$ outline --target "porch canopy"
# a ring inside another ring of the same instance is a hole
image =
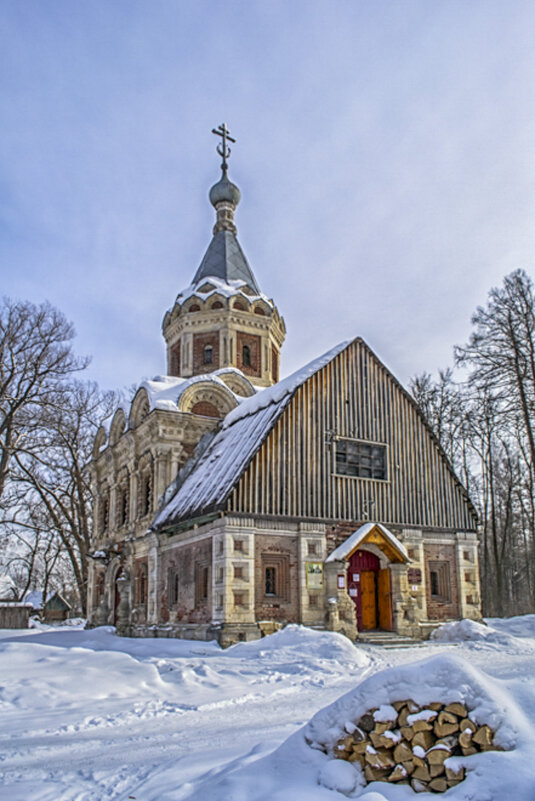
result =
[[[326,558],[326,562],[347,561],[357,549],[367,544],[373,544],[382,551],[390,562],[399,563],[408,563],[410,560],[406,549],[399,539],[383,525],[379,523],[367,523],[354,532]]]

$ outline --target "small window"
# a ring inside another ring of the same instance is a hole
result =
[[[308,555],[317,555],[317,544],[313,542],[308,542]]]
[[[239,301],[235,301],[233,305],[233,308],[236,310],[245,311],[245,306]]]
[[[219,301],[215,301],[212,305],[210,309],[215,310],[223,308],[223,304]]]
[[[199,565],[196,570],[196,604],[205,603],[208,599],[209,575],[209,570],[208,566]]]
[[[445,561],[431,561],[429,564],[429,587],[432,600],[441,603],[451,603],[451,596],[450,565]]]
[[[200,311],[200,306],[197,304],[193,304],[188,308],[188,312],[196,312]]]
[[[176,606],[178,602],[179,594],[179,579],[177,570],[174,568],[170,568],[168,572],[168,603],[170,607]]]
[[[237,606],[242,606],[244,603],[244,598],[243,594],[239,593],[234,593],[234,605]]]
[[[244,548],[243,547],[243,540],[234,540],[234,550],[236,551],[243,552]]]
[[[265,595],[268,596],[270,595],[273,596],[276,594],[276,567],[265,567]]]
[[[213,362],[213,346],[211,345],[207,345],[204,347],[203,354],[203,363],[206,364],[212,364]]]
[[[349,439],[340,439],[335,442],[335,473],[342,475],[381,480],[387,480],[386,449],[385,445]]]
[[[251,365],[251,351],[249,346],[247,345],[243,345],[242,352],[242,362],[243,366],[250,367]]]
[[[243,579],[243,567],[241,566],[235,566],[234,569],[234,578],[237,579]]]

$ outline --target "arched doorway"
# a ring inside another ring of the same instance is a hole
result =
[[[381,568],[380,560],[378,556],[370,551],[363,549],[358,549],[349,557],[347,571],[347,584],[349,594],[355,604],[358,631],[375,629],[392,630],[392,609],[390,571],[388,568]]]

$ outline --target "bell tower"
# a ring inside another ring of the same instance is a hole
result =
[[[220,180],[210,189],[209,198],[216,211],[216,220],[212,239],[190,286],[178,294],[174,306],[164,316],[162,328],[167,347],[167,370],[169,375],[187,377],[209,373],[225,367],[238,367],[257,387],[265,387],[279,381],[280,352],[286,333],[285,324],[273,301],[262,293],[238,241],[234,215],[241,198],[240,189],[228,179],[229,142],[235,142],[224,123],[212,132],[222,138],[216,149],[222,159]]]

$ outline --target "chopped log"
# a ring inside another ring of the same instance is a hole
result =
[[[353,740],[356,743],[361,742],[366,739],[366,735],[360,728],[356,727],[352,734]]]
[[[459,765],[457,769],[452,767],[446,766],[446,777],[448,781],[459,781],[464,780],[465,776],[465,768]]]
[[[402,708],[412,702],[409,701],[411,700],[405,700],[401,701],[397,701],[391,704],[398,713],[399,713]]]
[[[413,753],[411,748],[406,741],[402,741],[396,745],[394,749],[393,755],[396,762],[401,763],[412,759]]]
[[[455,702],[446,706],[444,711],[455,715],[461,718],[467,718],[468,712],[465,705],[461,703]]]
[[[367,713],[361,717],[357,724],[358,728],[365,732],[370,732],[374,729],[375,725],[375,720],[374,722],[373,714]]]
[[[365,767],[366,763],[365,755],[356,752],[352,752],[347,759],[347,761],[352,762],[357,762],[363,767]]]
[[[403,766],[405,769],[408,775],[411,775],[416,767],[413,760],[402,761]]]
[[[478,753],[478,749],[474,746],[470,746],[470,747],[461,749],[464,756],[469,756]]]
[[[477,727],[475,723],[470,719],[468,718],[464,718],[460,723],[460,730],[462,731],[469,730],[473,732],[477,732]]]
[[[356,753],[363,754],[365,753],[367,749],[369,744],[369,740],[364,740],[364,741],[357,743],[353,744],[352,750]]]
[[[444,777],[438,777],[431,780],[428,785],[428,790],[431,790],[435,792],[445,792],[448,788],[448,783]]]
[[[427,704],[426,707],[434,711],[441,711],[443,708],[443,704],[439,702],[432,702],[434,703]]]
[[[411,741],[411,744],[413,747],[417,745],[421,746],[426,751],[433,746],[435,742],[435,738],[431,731],[422,731],[415,733]]]
[[[368,782],[379,781],[384,780],[385,776],[385,771],[375,768],[368,764],[367,764],[364,770],[365,777]]]
[[[413,740],[414,732],[412,728],[413,727],[405,726],[400,729],[400,732],[402,736],[405,740],[409,741]]]
[[[445,768],[443,764],[442,765],[438,764],[434,764],[436,765],[430,765],[429,768],[430,774],[432,778],[436,778],[437,776],[445,774]]]
[[[429,769],[427,765],[422,765],[424,766],[419,766],[415,768],[411,776],[412,779],[417,779],[425,782],[429,781],[431,777],[430,774]]]
[[[477,743],[484,750],[488,750],[489,747],[492,746],[493,735],[492,731],[488,725],[482,725],[473,735],[472,739],[474,743]]]
[[[411,713],[408,706],[404,706],[399,713],[397,722],[400,727],[408,726],[407,719]]]
[[[372,751],[368,750],[365,755],[365,760],[367,764],[376,769],[385,771],[394,767],[395,763],[388,751]]]
[[[417,779],[412,779],[411,777],[411,782],[410,782],[412,789],[416,792],[425,792],[427,789],[427,785],[421,781]]]
[[[384,734],[378,734],[375,732],[371,732],[369,736],[375,748],[384,748],[389,749],[393,748],[396,744],[396,740],[394,738],[385,736]]]
[[[386,721],[382,722],[376,722],[373,731],[377,734],[381,734],[390,729],[395,722],[395,721]]]
[[[345,749],[346,750],[350,750],[352,749],[354,740],[352,735],[347,735],[347,736],[338,741],[338,746]]]
[[[404,768],[402,764],[397,764],[396,766],[389,776],[387,780],[390,782],[397,782],[407,778],[407,772],[405,768]]]
[[[472,739],[473,733],[470,729],[466,729],[459,734],[459,743],[462,748],[469,748],[472,744]]]
[[[427,721],[423,720],[416,720],[411,724],[412,730],[416,733],[420,731],[433,731],[433,725]]]
[[[458,737],[455,733],[454,735],[450,735],[446,737],[438,739],[434,745],[443,745],[447,747],[452,753],[458,745]]]
[[[450,751],[442,746],[432,748],[428,751],[426,756],[427,760],[430,765],[442,765],[446,759],[450,757],[451,755]]]
[[[457,717],[450,713],[444,711],[439,713],[437,720],[434,725],[434,730],[436,735],[441,738],[451,734],[459,730],[459,723]]]

